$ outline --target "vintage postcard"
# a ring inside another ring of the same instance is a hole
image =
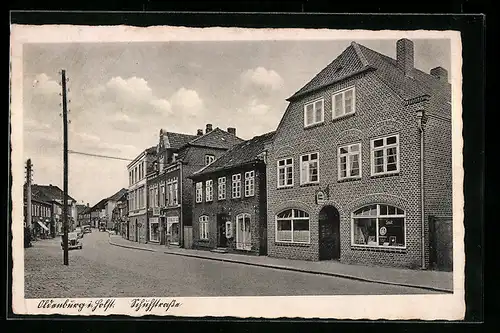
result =
[[[383,31],[308,29],[270,29],[48,25],[34,26],[11,26],[11,77],[12,201],[13,311],[17,314],[105,315],[203,317],[457,320],[464,318],[464,237],[462,145],[462,66],[460,33],[455,31]]]

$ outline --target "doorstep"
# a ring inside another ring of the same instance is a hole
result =
[[[110,235],[109,242],[112,245],[121,247],[154,252],[161,252],[167,254],[210,260],[290,271],[344,278],[366,282],[417,288],[446,293],[453,293],[452,272],[443,272],[423,270],[414,270],[373,266],[368,266],[345,264],[335,261],[308,261],[274,258],[266,256],[256,256],[239,254],[215,252],[211,251],[180,248],[175,248],[156,245],[140,244],[126,240],[120,237]]]

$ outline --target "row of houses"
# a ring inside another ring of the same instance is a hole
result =
[[[78,226],[89,225],[94,228],[97,228],[103,224],[107,230],[118,230],[118,228],[125,219],[128,214],[127,207],[128,209],[127,200],[127,189],[123,188],[109,197],[105,198],[101,200],[93,206],[85,205],[87,206],[82,206],[78,213]]]
[[[36,237],[54,237],[63,233],[63,210],[64,200],[63,191],[57,186],[51,184],[47,185],[31,184],[31,213],[32,231]],[[77,201],[68,195],[68,224],[71,231],[77,226],[78,212],[78,208]],[[28,201],[28,189],[26,183],[24,186],[24,227],[27,227]]]
[[[233,252],[303,260],[338,260],[349,263],[415,268],[452,268],[451,90],[447,71],[441,67],[433,68],[428,74],[414,67],[413,41],[402,39],[396,42],[396,60],[388,57],[355,42],[288,99],[289,103],[276,130],[245,141],[237,137],[235,128],[220,129],[208,124],[194,135],[160,130],[158,144],[146,149],[129,164],[128,215],[122,224],[122,236],[132,241],[225,252]]]

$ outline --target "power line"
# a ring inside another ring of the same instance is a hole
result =
[[[93,157],[104,158],[119,160],[128,161],[133,161],[133,159],[129,159],[120,157],[105,155],[96,154],[90,153],[81,152],[70,150],[69,153],[74,154],[89,156]]]

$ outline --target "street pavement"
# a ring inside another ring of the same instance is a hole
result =
[[[110,245],[108,241],[108,233],[95,231],[84,236],[82,250],[70,250],[69,255],[69,266],[63,265],[63,254],[60,244],[60,238],[36,241],[33,247],[25,249],[25,298],[138,297],[246,296],[351,295],[422,294],[434,293],[428,290],[351,280],[349,279],[289,271],[195,258],[167,255],[160,252],[150,252],[124,248]]]

